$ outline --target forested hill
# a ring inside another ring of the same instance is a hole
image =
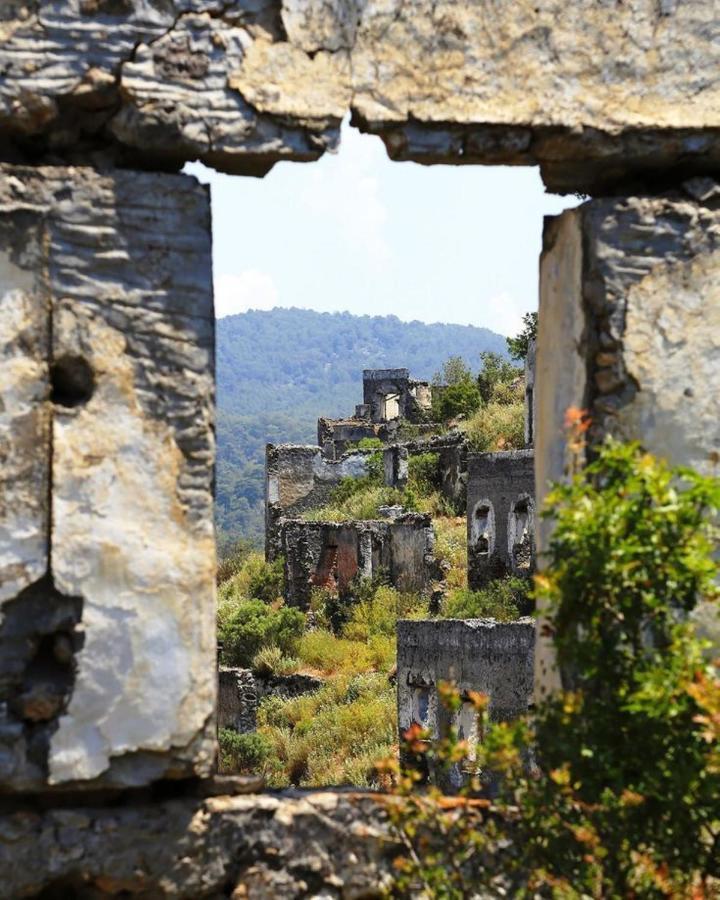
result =
[[[413,377],[429,380],[450,355],[461,356],[475,369],[479,368],[479,353],[488,350],[506,354],[505,338],[487,329],[468,326],[400,322],[395,316],[381,317],[357,316],[346,313],[327,314],[301,309],[277,309],[269,311],[252,311],[218,320],[217,328],[218,431],[217,522],[222,536],[244,536],[261,540],[263,526],[264,450],[266,442],[315,442],[317,416],[350,415],[362,398],[362,369],[376,367],[408,367]]]

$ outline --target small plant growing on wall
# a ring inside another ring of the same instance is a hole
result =
[[[421,770],[455,762],[465,749],[455,736],[434,747],[417,728],[406,735],[408,754],[418,765],[397,772],[400,797],[390,801],[390,818],[406,850],[397,858],[397,893],[425,890],[427,896],[457,898],[504,892],[513,896],[592,897],[720,897],[720,666],[692,623],[700,603],[717,618],[717,519],[720,508],[720,481],[685,469],[673,468],[634,445],[608,441],[586,469],[550,493],[546,514],[555,522],[545,572],[536,579],[536,594],[547,610],[546,630],[553,639],[564,686],[537,709],[533,718],[497,726],[483,720],[484,738],[475,756],[483,779],[473,775],[457,797],[445,800],[431,790],[416,796]],[[492,792],[482,788],[491,773]],[[575,447],[581,449],[582,436],[574,435]],[[486,718],[480,700],[477,714]]]

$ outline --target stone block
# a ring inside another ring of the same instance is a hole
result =
[[[708,473],[716,472],[720,455],[720,219],[719,187],[711,179],[691,179],[676,190],[662,194],[595,199],[546,222],[541,269],[540,320],[537,363],[538,396],[537,459],[538,503],[542,502],[548,483],[566,478],[570,469],[564,422],[567,408],[588,409],[593,422],[587,437],[591,447],[611,435],[623,440],[639,440],[651,453]],[[548,525],[543,522],[538,536],[542,546],[548,542]],[[714,639],[720,643],[720,634],[714,624]],[[544,653],[537,656],[543,666]]]
[[[213,431],[213,312],[210,285],[210,220],[208,194],[191,177],[66,168],[30,168],[2,165],[0,169],[0,348],[4,375],[0,388],[0,698],[5,765],[0,776],[0,790],[32,790],[46,786],[127,785],[210,772],[214,753],[214,541],[212,511]]]
[[[672,3],[643,0],[613,6],[586,0],[568,6],[560,0],[540,0],[522,5],[428,0],[338,0],[300,4],[297,0],[166,0],[162,4],[135,0],[36,0],[4,3],[0,15],[0,143],[10,153],[56,154],[103,153],[115,160],[166,167],[197,158],[224,171],[261,175],[280,159],[311,160],[337,145],[340,121],[351,109],[355,124],[382,137],[392,158],[425,162],[540,165],[546,184],[555,191],[604,192],[614,185],[670,172],[685,176],[719,171],[720,91],[715,74],[720,63],[714,0]]]
[[[257,712],[259,700],[256,679],[251,669],[233,668],[226,668],[220,667],[218,674],[217,726],[219,731],[225,729],[233,730],[239,733],[246,733],[255,732],[257,725]]]
[[[509,574],[528,576],[535,570],[535,486],[533,449],[493,453],[469,453],[467,458],[468,470],[467,504],[468,564],[468,582],[471,589],[476,590],[484,586],[489,580]]]

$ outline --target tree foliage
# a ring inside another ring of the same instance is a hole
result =
[[[479,389],[471,370],[461,357],[451,356],[444,364],[441,372],[436,373],[433,380],[434,384],[432,414],[435,421],[446,422],[459,417],[469,418],[481,405],[481,397]]]
[[[519,334],[514,337],[510,337],[506,338],[508,353],[513,360],[520,361],[524,361],[528,354],[530,342],[536,339],[537,335],[538,321],[538,314],[536,311],[527,313],[523,315],[523,328]]]
[[[447,809],[432,794],[397,805],[391,815],[407,851],[398,862],[400,888],[421,884],[434,896],[466,898],[482,884],[489,896],[502,890],[515,896],[590,897],[717,897],[720,889],[720,661],[713,662],[689,618],[700,601],[717,606],[717,518],[720,507],[720,481],[680,468],[672,468],[636,446],[608,442],[585,470],[551,492],[546,513],[554,523],[546,570],[536,581],[536,595],[545,603],[547,635],[552,636],[565,686],[537,708],[534,718],[493,726],[478,702],[485,738],[478,751],[478,770],[460,797],[458,809]],[[468,755],[453,731],[443,745],[428,748],[421,733],[408,735],[418,753],[431,752],[433,766]],[[471,806],[489,776],[496,787],[493,799]],[[400,787],[409,795],[415,775],[400,772]],[[429,838],[436,827],[446,836],[439,846]]]

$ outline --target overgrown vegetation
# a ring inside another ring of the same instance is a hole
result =
[[[556,487],[547,500],[554,526],[545,573],[536,579],[565,687],[540,705],[532,719],[491,726],[481,696],[469,697],[483,719],[476,774],[454,804],[442,804],[435,792],[416,793],[419,775],[414,770],[399,772],[392,760],[383,767],[396,775],[404,802],[389,805],[390,816],[407,850],[398,861],[398,892],[425,891],[428,896],[460,898],[476,894],[566,898],[645,897],[710,898],[720,896],[720,661],[714,661],[688,618],[702,601],[717,611],[719,480],[669,466],[638,447],[607,442],[591,465],[568,485]],[[434,766],[458,764],[469,750],[455,732],[430,748],[420,728],[408,733],[408,752]],[[494,797],[483,795],[482,782],[494,772]],[[455,710],[461,699],[448,690],[447,703]],[[578,432],[588,424],[578,417]]]
[[[509,337],[506,339],[508,352],[511,358],[516,361],[523,362],[526,358],[528,354],[530,341],[537,339],[538,319],[538,313],[536,311],[523,314],[523,327],[520,333],[514,337]]]
[[[530,596],[530,582],[526,579],[515,576],[507,576],[491,582],[481,590],[471,591],[466,588],[460,588],[449,592],[443,603],[441,615],[445,618],[467,619],[478,618],[493,618],[503,622],[512,621],[530,613],[532,609],[532,600]]]

